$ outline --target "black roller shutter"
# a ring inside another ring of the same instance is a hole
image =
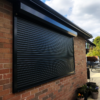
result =
[[[13,92],[16,92],[24,90],[28,88],[36,86],[44,83],[47,82],[72,74],[75,70],[74,65],[74,51],[73,38],[71,37],[69,37],[56,31],[52,30],[40,25],[27,20],[22,19],[17,17],[15,20],[15,24],[14,41],[14,67],[13,87]]]

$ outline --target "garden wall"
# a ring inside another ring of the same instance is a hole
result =
[[[12,67],[13,59],[12,61],[13,51],[13,16],[12,12],[13,8],[12,9],[12,4],[11,4],[5,0],[0,0],[0,100],[74,100],[75,92],[76,88],[80,87],[81,86],[85,83],[86,83],[87,79],[86,61],[86,56],[85,43],[85,39],[84,39],[80,37],[75,37],[74,40],[75,64],[75,74],[59,79],[42,85],[37,87],[32,88],[25,91],[14,94],[12,92]]]

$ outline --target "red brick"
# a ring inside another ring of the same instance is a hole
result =
[[[50,86],[50,84],[49,84],[45,86],[45,88],[49,88]]]
[[[3,43],[0,43],[0,48],[3,48]]]
[[[3,26],[3,27],[8,29],[12,29],[12,25],[4,23]],[[11,35],[12,34],[6,34],[5,32],[4,37],[11,38],[12,38]]]
[[[0,53],[10,53],[11,52],[9,48],[0,48]]]
[[[3,100],[1,96],[0,99],[1,100]]]
[[[2,75],[0,73],[0,81],[2,79]]]
[[[32,95],[28,97],[27,96],[26,100],[29,100],[34,98],[36,96]]]
[[[12,84],[7,84],[3,85],[3,90],[8,89],[12,87]]]
[[[9,94],[8,96],[8,94],[4,96],[3,99],[4,100],[5,100],[11,99],[17,95],[14,94]]]
[[[7,79],[12,77],[12,74],[10,72],[9,74],[5,74],[3,75],[3,79]]]
[[[0,60],[0,63],[12,63],[13,60],[10,58],[5,58],[1,60],[1,59],[0,58],[1,62]]]
[[[0,27],[3,27],[3,23],[0,23]]]
[[[39,96],[39,99],[42,99],[45,95],[46,97],[46,93],[42,94]]]
[[[10,20],[12,20],[12,16],[10,15],[4,14],[4,18],[6,18]]]
[[[0,55],[1,60],[2,59],[4,58],[4,54],[2,52]]]
[[[51,98],[47,98],[49,99],[45,99],[47,100],[51,100]]]
[[[3,37],[3,33],[0,32],[0,37]]]
[[[13,97],[15,98],[9,99],[12,100],[20,100],[21,96],[20,95],[18,96]]]
[[[0,8],[0,12],[10,15],[11,13],[11,12],[3,8]]]
[[[0,92],[0,96],[5,96],[3,95],[9,94],[9,89],[5,90],[4,90]]]
[[[32,95],[39,92],[39,89],[37,88],[31,91],[31,95]]]
[[[14,55],[10,54],[4,54],[3,58],[9,59],[7,58],[12,59],[12,56]]]
[[[12,48],[12,44],[4,44],[4,48]]]
[[[0,12],[0,17],[3,17],[3,13]]]
[[[3,86],[0,86],[0,91],[2,91],[3,90]]]
[[[10,73],[12,73],[12,69],[10,69]]]
[[[0,17],[0,23],[6,24],[4,23],[10,24],[10,20]],[[1,28],[2,30],[7,28]],[[1,31],[1,30],[0,29],[0,31]],[[6,31],[6,33],[7,33],[7,32]]]
[[[10,60],[8,59],[0,59],[0,63],[10,63]]]
[[[13,88],[14,87],[10,88],[10,94],[12,94]],[[11,83],[11,82],[10,81],[10,83]]]
[[[13,37],[11,33],[6,33],[8,34],[4,33],[3,36],[4,37],[10,39],[14,38]],[[12,28],[11,27],[11,25],[4,25],[4,27]]]
[[[12,7],[5,4],[4,7],[6,9],[10,11],[12,11]]]
[[[3,68],[3,64],[0,64],[0,69],[2,69]]]
[[[22,94],[22,98],[24,98],[30,96],[30,92],[29,92]]]
[[[0,38],[0,42],[5,43],[12,43],[11,40],[12,39]]]
[[[10,79],[10,83],[12,83],[13,82],[11,77]]]
[[[12,68],[12,64],[4,64],[4,68]]]
[[[11,25],[13,25],[13,21],[11,19],[10,24]],[[14,31],[10,32],[13,33],[13,32]]]
[[[41,91],[45,89],[44,86],[41,86],[39,89],[39,91]]]
[[[3,85],[9,83],[9,79],[5,79],[7,80],[0,80],[0,85]]]
[[[0,74],[10,73],[9,72],[11,71],[8,69],[2,69],[1,71],[0,69]]]
[[[3,33],[1,32],[6,33],[10,33],[11,31],[11,29],[4,28],[0,27],[0,32]],[[5,23],[7,23],[6,19],[5,18]],[[10,23],[9,21],[8,23]],[[8,43],[7,41],[6,43]]]

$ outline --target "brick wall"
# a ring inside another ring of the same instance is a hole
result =
[[[85,41],[83,38],[79,37],[74,38],[75,63],[75,74],[50,82],[46,84],[40,85],[42,86],[35,87],[19,93],[13,94],[12,91],[12,41],[13,37],[12,28],[12,5],[8,2],[5,0],[0,0],[0,100],[74,100],[75,92],[76,88],[83,85],[87,80],[86,68],[85,47]]]

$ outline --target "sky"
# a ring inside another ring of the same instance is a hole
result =
[[[40,0],[49,6],[54,9],[61,14],[74,23],[86,31],[93,35],[93,39],[94,38],[98,36],[100,36],[100,0]]]

